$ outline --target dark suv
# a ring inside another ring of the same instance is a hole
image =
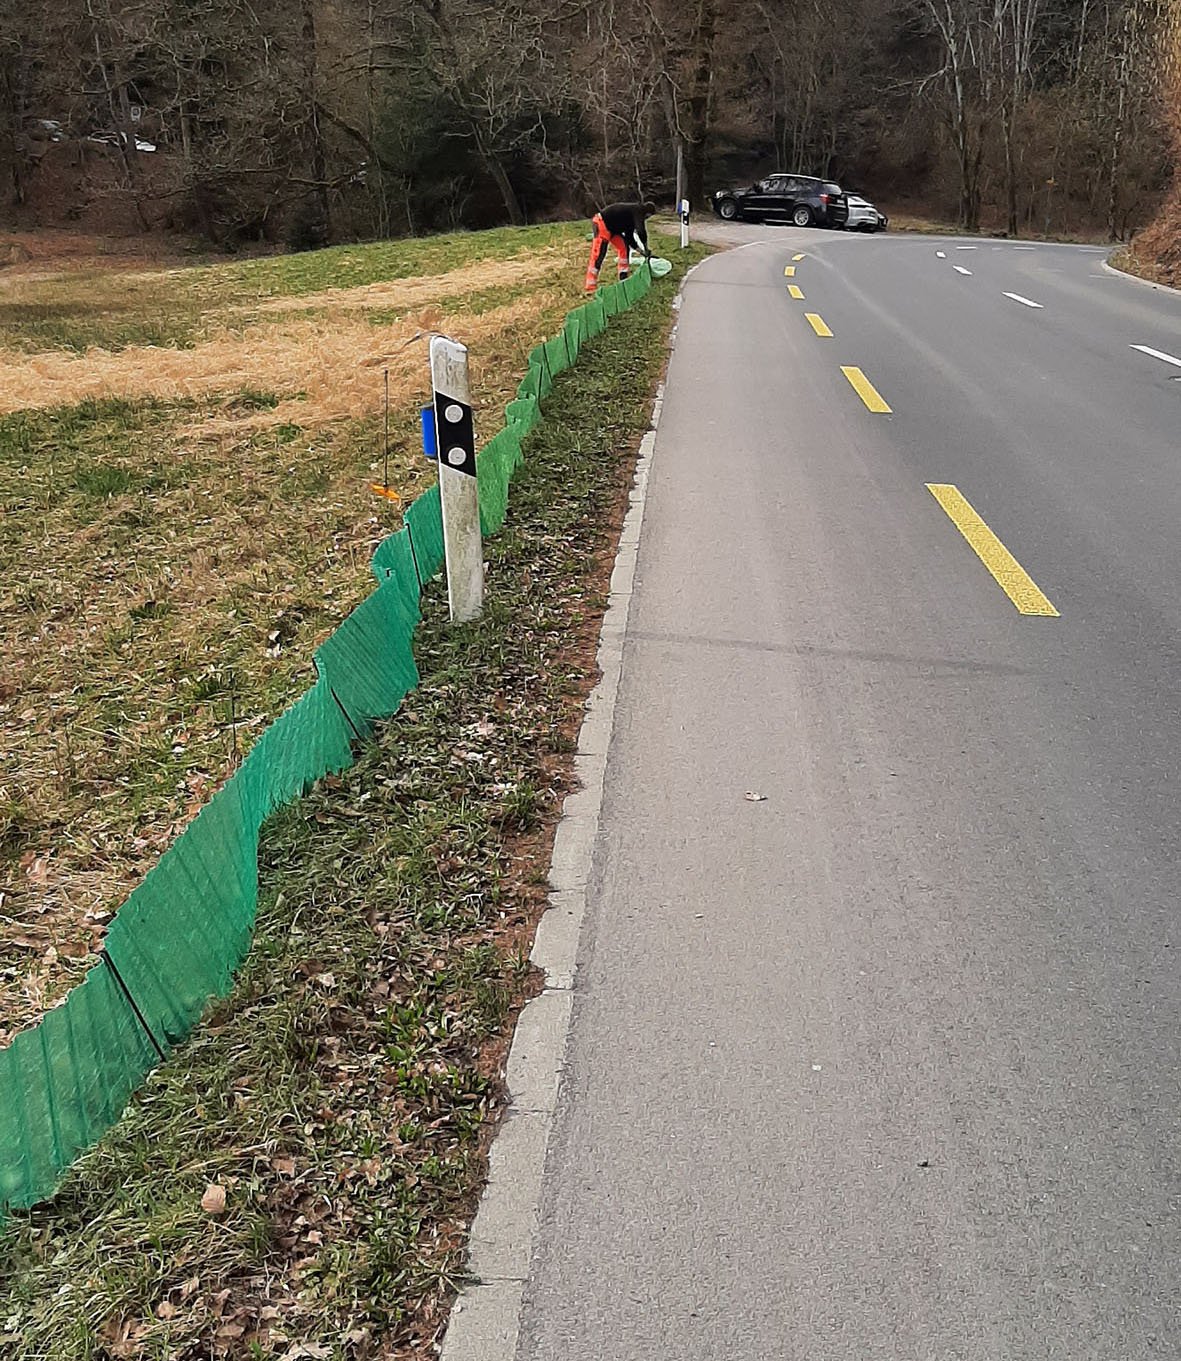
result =
[[[839,185],[810,176],[777,173],[757,183],[749,189],[717,191],[710,200],[716,214],[726,220],[785,220],[801,227],[813,225],[842,227],[849,215],[846,197]]]

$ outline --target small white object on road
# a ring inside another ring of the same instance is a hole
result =
[[[1130,345],[1132,349],[1162,361],[1181,368],[1181,359],[1166,353],[1145,345]]]
[[[956,264],[953,268],[962,275],[968,276],[972,275],[973,272],[964,267]]]
[[[947,258],[946,252],[942,251],[936,251],[937,258],[943,259]]]
[[[1005,291],[1004,296],[1021,304],[1030,308],[1043,309],[1044,305],[1018,294]]]
[[[766,801],[766,796],[754,791],[747,791],[744,796],[747,801],[754,802]]]

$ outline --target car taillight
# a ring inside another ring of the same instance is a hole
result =
[[[826,193],[820,193],[820,199],[821,205],[827,207],[829,200],[830,196]]]

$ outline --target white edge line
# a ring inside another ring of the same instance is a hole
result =
[[[1177,367],[1181,369],[1181,359],[1145,345],[1134,344],[1129,347],[1139,352]]]
[[[960,265],[956,265],[952,267],[962,275],[971,276],[973,272]]]
[[[601,676],[588,699],[574,763],[580,787],[566,798],[554,842],[549,875],[550,905],[540,920],[530,958],[545,974],[544,990],[527,1004],[519,1017],[506,1064],[508,1103],[489,1153],[488,1180],[470,1229],[468,1267],[471,1280],[456,1297],[441,1348],[439,1361],[512,1361],[517,1351],[522,1305],[536,1241],[547,1150],[557,1117],[559,1091],[572,1023],[574,981],[593,855],[600,821],[608,752],[613,735],[624,648],[652,459],[665,394],[661,383],[654,403],[651,426],[641,441],[630,501],[620,536],[596,657]],[[673,306],[679,312],[685,284],[698,265],[682,281]]]
[[[1012,292],[1004,292],[1004,296],[1021,304],[1027,307],[1037,309],[1044,309],[1044,305]]]

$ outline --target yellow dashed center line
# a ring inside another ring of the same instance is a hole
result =
[[[796,273],[796,269],[794,265],[789,265],[785,267],[784,273],[786,278],[794,278]]]
[[[891,414],[892,410],[865,375],[860,368],[851,366],[842,366],[841,371],[870,411],[877,413]]]
[[[833,333],[819,315],[815,313],[805,313],[805,317],[818,337],[825,338],[833,338]]]
[[[788,290],[789,296],[795,300],[804,300],[805,295],[800,287],[794,283],[789,285]]]
[[[926,484],[929,490],[1020,613],[1035,616],[1060,617],[1057,610],[957,488],[950,484]]]

